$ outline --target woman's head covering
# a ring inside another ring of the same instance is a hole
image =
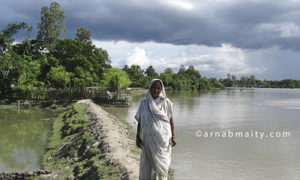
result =
[[[158,79],[154,79],[150,82],[147,95],[151,95],[150,92],[151,87],[157,82],[160,82],[162,86],[162,90],[159,96],[163,98],[164,99],[167,97],[165,92],[164,85],[162,81],[163,80]]]
[[[159,119],[163,120],[167,122],[171,122],[170,121],[165,112],[159,109],[154,100],[150,92],[151,87],[157,82],[160,82],[162,86],[162,90],[159,96],[160,97],[161,97],[163,101],[167,99],[163,83],[160,79],[154,79],[150,82],[148,92],[146,98],[148,105],[150,113],[156,118],[154,119]]]

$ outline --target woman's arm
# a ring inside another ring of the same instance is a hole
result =
[[[172,134],[171,142],[172,140],[172,145],[170,146],[174,147],[176,145],[176,141],[175,128],[173,117],[170,119],[171,130]]]
[[[142,143],[142,142],[140,138],[140,123],[138,123],[137,129],[136,142],[136,146],[140,148],[143,148],[141,147]]]

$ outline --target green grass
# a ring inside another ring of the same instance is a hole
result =
[[[90,131],[89,127],[89,119],[85,115],[86,105],[78,104],[67,106],[65,112],[62,113],[54,120],[52,132],[48,145],[48,150],[44,156],[42,162],[43,168],[45,169],[54,171],[59,174],[59,178],[66,179],[100,179],[120,179],[124,174],[125,170],[114,164],[108,164],[104,158],[101,148],[91,146],[96,142]],[[60,147],[75,138],[68,150],[67,153],[58,156]]]

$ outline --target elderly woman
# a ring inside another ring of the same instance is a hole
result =
[[[140,162],[140,173],[139,180],[167,180],[168,172],[169,167],[171,162],[171,147],[176,146],[176,141],[174,127],[174,123],[172,109],[173,104],[166,96],[163,83],[160,79],[153,79],[150,83],[148,92],[146,97],[141,100],[138,110],[135,116],[135,118],[138,122],[136,141],[137,146],[142,149],[141,157]]]

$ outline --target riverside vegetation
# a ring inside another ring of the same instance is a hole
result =
[[[69,178],[85,179],[87,178],[96,179],[101,177],[101,179],[120,179],[124,174],[124,169],[123,169],[115,164],[109,164],[103,157],[104,150],[95,146],[95,139],[92,134],[92,131],[89,124],[89,120],[85,116],[86,105],[78,104],[72,104],[74,105],[69,105],[65,112],[61,113],[53,123],[53,127],[52,134],[49,141],[47,153],[44,156],[42,164],[44,169],[54,170],[60,178],[64,179]]]
[[[193,90],[218,88],[220,89],[232,86],[261,87],[269,87],[300,88],[300,81],[288,79],[280,81],[257,80],[254,75],[250,76],[242,76],[239,81],[235,75],[228,74],[228,77],[224,79],[208,78],[202,75],[191,65],[186,69],[184,65],[180,66],[179,70],[176,74],[172,68],[166,68],[162,73],[158,74],[152,65],[144,70],[138,65],[125,66],[121,69],[111,67],[111,60],[107,51],[94,45],[91,38],[92,34],[90,30],[84,27],[78,27],[74,38],[70,39],[66,38],[65,20],[66,16],[59,3],[53,1],[49,7],[45,6],[41,8],[41,19],[38,24],[37,37],[32,39],[29,38],[33,28],[25,22],[19,22],[8,24],[0,33],[0,97],[5,94],[12,93],[12,90],[18,89],[22,90],[72,88],[92,86],[104,86],[113,91],[130,87],[145,87],[151,79],[156,78],[162,79],[168,88],[179,90]],[[27,39],[15,41],[14,37],[20,30],[26,30],[28,35]]]

